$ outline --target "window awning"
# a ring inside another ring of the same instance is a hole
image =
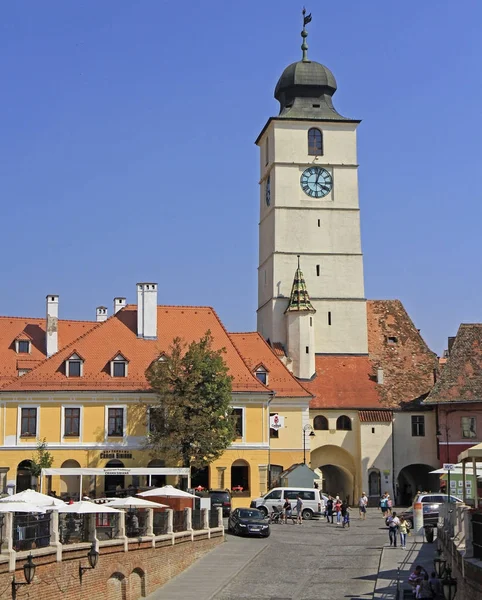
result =
[[[120,467],[112,468],[46,468],[42,469],[41,476],[56,475],[66,476],[73,475],[94,475],[98,476],[119,475],[170,475],[185,476],[189,477],[190,473],[190,468],[177,468],[155,467],[151,468],[143,467],[138,468]]]

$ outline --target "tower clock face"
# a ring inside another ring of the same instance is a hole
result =
[[[300,179],[300,184],[305,194],[313,198],[321,198],[327,195],[332,190],[333,182],[332,176],[326,169],[316,166],[306,168],[303,172]]]
[[[267,206],[270,206],[270,178],[268,175],[265,186],[265,201]]]

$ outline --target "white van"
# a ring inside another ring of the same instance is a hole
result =
[[[286,499],[290,500],[294,514],[296,514],[296,502],[299,495],[303,501],[302,515],[303,519],[309,520],[316,516],[322,516],[325,510],[325,498],[319,489],[312,488],[280,487],[271,489],[265,496],[251,500],[251,507],[256,508],[262,511],[266,514],[271,513],[275,507],[283,506]]]

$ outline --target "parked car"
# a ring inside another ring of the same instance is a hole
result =
[[[281,487],[273,489],[264,496],[251,501],[251,508],[256,508],[262,511],[267,515],[272,512],[275,507],[283,505],[286,499],[290,500],[294,514],[296,514],[295,508],[297,497],[300,496],[303,502],[302,517],[307,520],[311,519],[315,516],[320,516],[324,513],[326,498],[319,489],[311,488]]]
[[[268,520],[264,512],[253,508],[238,508],[233,510],[228,520],[228,531],[233,533],[236,535],[248,535],[266,537],[270,536],[270,528]]]
[[[436,527],[438,522],[439,514],[439,508],[440,504],[432,505],[427,504],[423,504],[423,526],[427,525]],[[413,506],[403,511],[397,511],[397,517],[403,517],[407,522],[410,529],[413,529],[414,521]],[[389,525],[390,516],[388,516],[385,521],[386,525]]]
[[[213,509],[221,507],[223,510],[223,517],[229,517],[231,510],[231,495],[229,491],[225,490],[210,490],[208,493],[211,500],[211,508]]]
[[[447,503],[448,495],[444,494],[418,494],[413,503],[422,503],[423,517],[423,525],[437,526],[440,510],[440,506]],[[411,507],[401,512],[397,511],[397,516],[399,517],[403,516],[407,521],[411,530],[413,527],[414,521],[414,517],[413,513],[414,509],[412,505]],[[457,496],[450,496],[450,502],[457,503],[463,502]],[[390,517],[387,517],[386,522],[387,526]]]
[[[441,493],[421,493],[416,496],[414,500],[414,504],[418,502],[430,504],[440,504],[448,502],[448,495]],[[450,502],[456,502],[461,503],[464,501],[456,496],[450,495]]]

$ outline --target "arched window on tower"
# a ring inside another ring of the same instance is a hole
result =
[[[351,420],[348,416],[344,415],[343,415],[339,417],[338,418],[336,424],[336,429],[338,430],[351,431],[352,429],[352,425]]]
[[[328,421],[326,417],[321,415],[319,415],[315,417],[313,422],[313,426],[315,430],[328,430]]]
[[[308,132],[308,155],[323,156],[323,137],[322,133],[319,129],[315,128],[310,128]]]

